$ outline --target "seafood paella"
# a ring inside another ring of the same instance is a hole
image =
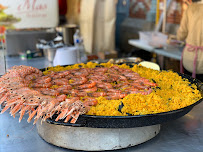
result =
[[[36,68],[22,65],[20,66],[15,66],[0,78],[0,104],[5,105],[1,113],[3,113],[9,109],[12,116],[15,117],[16,113],[20,112],[19,122],[21,121],[25,113],[29,113],[28,123],[34,118],[34,124],[40,119],[45,120],[56,115],[55,121],[63,120],[65,122],[75,123],[80,115],[85,114],[89,115],[112,116],[142,115],[166,112],[179,109],[190,105],[201,99],[202,97],[200,92],[195,84],[191,84],[187,79],[184,79],[176,73],[172,71],[160,71],[154,70],[138,65],[134,65],[131,67],[125,64],[120,65],[109,63],[95,63],[89,62],[86,64],[82,63],[63,67],[62,66],[50,67],[42,71]]]

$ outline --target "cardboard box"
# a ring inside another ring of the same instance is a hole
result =
[[[114,51],[104,52],[98,52],[98,57],[101,59],[105,59],[118,58],[118,54],[117,51],[113,50]]]

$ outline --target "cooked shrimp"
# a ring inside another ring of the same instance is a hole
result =
[[[84,97],[88,95],[88,93],[83,91],[79,91],[78,93],[72,93],[71,95],[74,97]]]
[[[72,89],[72,86],[70,85],[63,85],[55,89],[61,93],[63,93],[63,90],[67,90],[68,91]]]
[[[58,86],[62,85],[66,85],[69,84],[69,80],[68,80],[65,78],[59,78],[61,79],[56,79],[52,80],[52,84],[55,85],[60,85]]]
[[[127,77],[131,79],[136,78],[140,78],[139,74],[134,72],[132,73],[133,72],[128,72],[126,73],[121,73],[126,77]]]
[[[82,89],[91,88],[95,86],[96,84],[96,82],[94,81],[90,81],[87,83],[83,84],[79,86],[77,86],[77,89]]]
[[[89,75],[89,70],[86,68],[82,68],[72,74],[76,75],[74,76],[80,76],[85,77]]]
[[[106,80],[109,78],[107,76],[103,74],[104,75],[92,74],[87,77],[88,78],[94,81],[99,82],[103,82],[101,81]]]
[[[121,82],[119,83],[115,85],[114,84],[114,88],[122,88],[120,89],[128,87],[130,84],[129,82]]]
[[[33,81],[36,83],[47,83],[51,82],[52,78],[51,80],[51,77],[47,76],[44,76],[37,78]]]
[[[96,84],[98,88],[106,89],[110,89],[113,88],[111,83],[106,83],[102,82],[104,83],[98,83]]]
[[[10,107],[11,106],[7,105],[2,109],[1,114],[2,114],[10,108]]]
[[[147,81],[145,81],[144,84],[147,85],[154,87],[158,86],[158,84],[156,83],[151,82]]]
[[[46,113],[48,113],[53,110],[53,108],[59,104],[59,101],[55,99],[54,99],[50,101],[47,105],[45,109],[46,109]]]
[[[9,72],[14,74],[21,75],[19,76],[24,78],[28,75],[32,73],[40,73],[38,74],[42,75],[42,72],[38,69],[33,67],[22,65],[20,66],[15,66],[10,70],[9,71]]]
[[[70,114],[72,118],[73,116],[73,120],[70,121],[70,123],[75,123],[77,120],[80,114],[83,114],[87,112],[83,104],[79,99],[78,101],[74,102],[74,103],[71,108],[69,112],[66,114],[68,118],[69,116],[70,118]]]
[[[63,94],[58,96],[55,98],[55,99],[60,102],[65,101],[65,100],[67,97],[67,96]]]
[[[32,107],[28,105],[27,105],[23,107],[20,112],[19,122],[21,122],[22,119],[26,111],[27,111]]]
[[[69,106],[71,106],[75,101],[79,100],[79,97],[73,97],[69,98],[64,101],[63,101],[58,105],[51,111],[52,115],[49,116],[51,117],[54,113],[58,112],[58,113],[62,111],[64,109],[69,108]],[[58,116],[57,120],[60,120],[58,119],[62,117],[63,116]]]
[[[71,83],[69,79],[69,81],[71,85],[80,85],[86,83],[88,81],[87,78],[83,77],[75,77],[71,78]],[[72,83],[72,81],[73,81],[73,82]]]
[[[51,72],[47,75],[49,76],[53,79],[58,79],[63,78],[70,74],[70,71],[63,71],[59,72],[49,71]]]
[[[12,107],[12,110],[10,112],[11,116],[15,115],[23,106],[23,102],[25,101],[19,101],[21,102],[17,102],[19,103],[15,105],[13,109]]]
[[[44,96],[43,100],[44,98],[44,100],[38,107],[37,114],[35,118],[34,118],[35,120],[33,124],[35,124],[39,118],[43,117],[45,114],[51,112],[54,108],[56,106],[60,103],[55,99],[48,96]]]
[[[25,75],[25,80],[26,80],[30,81],[39,77],[41,76],[37,73],[32,73],[30,74],[26,76]]]
[[[106,89],[103,91],[110,92],[121,93],[122,91],[118,89]]]
[[[69,118],[70,116],[73,112],[73,111],[78,109],[80,107],[75,106],[74,104],[78,105],[80,102],[82,105],[81,101],[75,99],[78,99],[76,98],[70,98],[66,100],[65,103],[65,107],[64,108],[55,120],[56,121],[58,121],[60,119],[64,119],[65,117],[69,115]],[[76,101],[77,103],[78,104],[75,103]]]
[[[116,81],[127,81],[127,78],[126,77],[119,74],[109,74],[110,79],[112,79]]]
[[[72,89],[67,92],[70,94],[75,94],[79,92],[80,91],[76,89]]]
[[[80,114],[80,112],[74,112],[70,115],[73,117],[70,122],[71,123],[75,123],[77,120]]]
[[[81,90],[84,92],[96,92],[97,91],[97,87],[95,85],[94,87],[86,89]]]
[[[40,105],[39,105],[36,110],[35,110],[31,113],[30,114],[27,120],[28,123],[30,123],[30,122],[36,114],[39,109],[40,109]]]
[[[106,92],[105,92],[99,91],[101,92],[96,92],[88,93],[88,96],[95,97],[106,96]]]
[[[72,117],[72,115],[68,115],[67,117],[66,115],[66,119],[64,121],[66,124]]]
[[[128,95],[125,93],[106,93],[109,95],[105,97],[107,100],[115,100],[124,98],[124,97]]]
[[[54,89],[48,88],[37,88],[39,89],[35,89],[45,95],[56,96],[60,95],[59,94],[59,91]]]
[[[35,88],[48,88],[52,86],[52,83],[51,82],[47,83],[40,83],[36,82],[38,83],[32,83],[31,82],[30,87]]]
[[[88,106],[93,106],[97,105],[98,101],[94,98],[85,98],[83,103],[85,107]]]
[[[142,83],[138,82],[134,82],[130,84],[132,85],[131,86],[135,87],[133,88],[142,89],[147,89],[149,87],[145,85]]]

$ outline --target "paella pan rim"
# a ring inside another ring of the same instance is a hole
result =
[[[103,116],[89,115],[85,115],[85,114],[81,116],[94,118],[96,117],[97,118],[109,118],[107,119],[114,118],[118,118],[116,119],[123,118],[133,118],[146,117],[155,116],[159,116],[168,114],[172,114],[186,110],[191,108],[191,109],[196,105],[202,102],[203,100],[203,99],[201,99],[196,102],[186,107],[179,109],[171,111],[159,113],[153,114],[140,115],[128,116]]]
[[[46,121],[47,123],[51,123],[51,124],[68,126],[77,127],[83,127],[102,128],[128,128],[141,127],[155,125],[160,124],[173,120],[177,119],[183,116],[192,110],[193,107],[203,101],[203,98],[195,103],[187,107],[180,109],[168,112],[165,112],[156,114],[152,114],[135,116],[101,116],[85,115],[81,115],[78,120],[75,124],[67,123],[62,122],[64,121],[56,121],[53,119],[48,118]]]

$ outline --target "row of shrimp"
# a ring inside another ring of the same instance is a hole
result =
[[[121,68],[115,65],[109,68],[105,67],[85,68],[74,69],[66,71],[60,72],[60,79],[59,77],[55,78],[55,77],[59,72],[55,73],[56,72],[50,71],[45,77],[51,76],[50,84],[51,88],[39,88],[36,90],[41,90],[42,94],[50,93],[50,95],[55,94],[60,94],[62,93],[72,97],[92,97],[94,98],[102,96],[108,100],[117,99],[121,99],[130,94],[135,94],[139,93],[143,95],[151,94],[152,90],[151,87],[156,87],[158,84],[151,82],[147,79],[142,77],[137,73],[129,69]],[[32,84],[32,86],[36,87],[38,85]],[[64,76],[63,73],[67,73]],[[56,85],[58,87],[52,87]]]
[[[50,80],[45,83],[39,83],[38,79],[32,82],[31,86],[35,88],[35,90],[39,90],[42,94],[53,95],[65,94],[72,97],[78,97],[82,98],[87,97],[94,97],[92,98],[103,96],[108,100],[117,99],[121,99],[130,94],[135,94],[139,93],[143,95],[151,94],[152,90],[151,87],[156,87],[158,84],[151,82],[147,79],[139,76],[139,74],[128,69],[121,68],[117,66],[113,66],[109,68],[105,67],[85,68],[74,69],[60,72],[56,72],[50,71],[44,78]],[[50,87],[47,86],[48,83]]]
[[[0,112],[2,113],[9,109],[10,109],[10,114],[15,117],[16,112],[20,113],[19,121],[21,121],[25,113],[29,113],[28,123],[34,118],[34,124],[40,119],[45,120],[48,118],[52,118],[54,114],[57,114],[55,121],[61,121],[75,123],[80,115],[88,112],[92,106],[96,106],[98,102],[96,98],[102,96],[108,100],[114,100],[121,99],[130,94],[135,94],[139,93],[143,95],[151,94],[152,90],[151,87],[156,87],[157,84],[149,81],[148,79],[140,77],[139,74],[129,69],[124,69],[115,65],[109,68],[105,67],[85,68],[81,68],[62,71],[54,72],[56,71],[48,71],[48,74],[44,75],[39,69],[27,66],[16,66],[11,69],[4,75],[0,79],[0,104],[5,104],[4,109]]]
[[[63,77],[69,73],[64,72],[52,73],[51,76],[44,76],[42,72],[38,69],[33,67],[27,66],[21,65],[23,66],[15,66],[11,69],[4,75],[0,79],[0,105],[2,104],[4,107],[0,114],[5,112],[6,110],[10,109],[10,113],[14,118],[17,112],[21,113],[19,117],[19,122],[21,121],[25,113],[29,113],[28,122],[30,122],[34,117],[34,124],[40,119],[45,121],[47,118],[51,118],[54,114],[59,114],[55,121],[66,119],[63,121],[67,122],[70,120],[71,123],[75,123],[80,115],[85,113],[91,108],[89,107],[97,104],[97,100],[92,98],[83,98],[82,100],[78,97],[67,98],[67,95],[60,93],[60,90],[64,90],[62,88],[58,89],[59,93],[52,92],[49,87],[53,84],[58,84],[56,80]],[[43,90],[47,88],[49,90]],[[50,86],[50,81],[52,83]]]

